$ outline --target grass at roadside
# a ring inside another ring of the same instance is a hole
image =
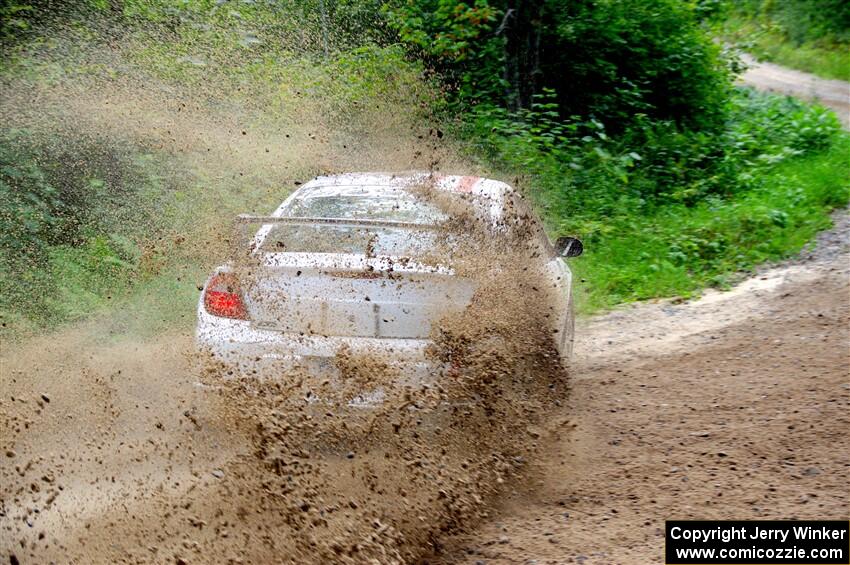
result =
[[[771,62],[817,75],[824,78],[850,81],[850,44],[826,40],[797,42],[791,41],[783,31],[771,23],[761,23],[739,16],[732,16],[716,25],[716,34],[724,40],[751,54],[760,60]]]
[[[819,231],[831,227],[829,212],[850,202],[850,173],[846,165],[850,157],[850,136],[844,135],[828,150],[782,163],[770,170],[759,173],[759,187],[736,199],[705,202],[693,207],[679,205],[663,208],[653,215],[620,219],[610,225],[608,233],[587,247],[585,256],[572,264],[577,280],[577,302],[580,312],[589,313],[625,302],[660,297],[680,296],[689,297],[706,287],[725,288],[738,277],[758,264],[794,256]]]
[[[369,46],[340,50],[327,57],[277,47],[261,55],[239,44],[239,33],[211,34],[190,28],[175,39],[145,29],[107,50],[96,33],[68,32],[68,36],[21,45],[0,67],[5,97],[0,109],[9,120],[0,131],[0,215],[6,227],[0,238],[0,337],[29,334],[103,313],[104,323],[140,335],[193,320],[193,303],[207,270],[225,256],[233,215],[243,212],[268,213],[300,182],[325,171],[367,168],[409,168],[402,151],[413,145],[421,109],[429,107],[430,87],[415,63],[406,61],[400,48]]]
[[[96,315],[110,333],[149,334],[171,327],[191,328],[198,285],[223,255],[224,228],[235,212],[271,210],[298,181],[320,173],[359,169],[423,169],[435,162],[459,174],[483,171],[518,183],[532,197],[554,235],[577,234],[585,240],[587,254],[572,263],[578,277],[578,307],[585,315],[626,301],[693,294],[706,286],[723,287],[741,271],[794,253],[818,230],[828,226],[828,211],[848,202],[850,143],[828,111],[783,98],[739,91],[730,98],[726,131],[694,131],[638,115],[625,132],[609,133],[601,118],[562,119],[549,92],[532,110],[519,114],[483,105],[460,116],[462,127],[454,129],[432,117],[447,106],[420,64],[395,46],[358,45],[323,54],[300,52],[260,34],[266,46],[259,50],[241,22],[223,27],[185,24],[172,36],[141,29],[108,49],[88,32],[24,46],[0,66],[0,76],[9,92],[2,109],[12,118],[0,137],[0,215],[10,227],[0,240],[0,337],[33,332]]]
[[[492,109],[480,109],[467,126],[466,136],[475,142],[473,150],[507,179],[522,171],[521,184],[539,206],[552,235],[577,235],[585,241],[585,255],[571,263],[579,282],[577,301],[579,313],[588,314],[626,302],[660,297],[689,296],[708,286],[723,287],[759,263],[781,259],[796,253],[818,231],[830,225],[829,212],[850,202],[850,135],[841,131],[834,115],[824,109],[787,98],[740,89],[734,94],[725,133],[707,136],[658,123],[641,124],[614,139],[606,135],[602,122],[563,124],[547,119],[551,109],[544,102],[532,111],[516,115]]]

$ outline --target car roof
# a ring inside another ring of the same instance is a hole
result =
[[[272,217],[282,217],[292,201],[299,199],[350,195],[383,197],[392,198],[394,193],[432,182],[434,187],[445,191],[484,197],[491,200],[488,206],[490,215],[494,221],[501,216],[507,195],[513,192],[512,187],[500,181],[476,176],[449,175],[420,171],[398,173],[378,172],[366,172],[319,176],[306,183],[293,193],[272,213]],[[272,228],[273,224],[263,224],[252,240],[257,249]]]
[[[507,193],[512,192],[512,188],[503,182],[476,176],[448,175],[417,171],[398,173],[376,172],[364,172],[319,176],[306,183],[288,197],[273,214],[280,215],[291,201],[298,199],[352,195],[372,197],[392,197],[398,190],[405,190],[427,183],[432,183],[435,188],[452,192],[486,197],[495,200],[494,204],[501,205]]]

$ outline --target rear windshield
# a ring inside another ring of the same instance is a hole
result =
[[[296,225],[276,224],[271,227],[261,244],[260,249],[269,252],[339,253],[409,257],[421,256],[434,247],[435,235],[432,231],[401,228],[336,226],[332,225]],[[360,196],[328,196],[307,198],[293,201],[284,213],[284,217],[304,217],[383,220],[436,225],[447,217],[432,205],[407,193],[400,192],[396,198]]]
[[[309,197],[293,201],[282,215],[290,217],[314,217],[352,219],[368,219],[435,224],[445,220],[446,216],[430,203],[405,191],[397,191],[392,197],[384,196],[361,196],[357,195]]]

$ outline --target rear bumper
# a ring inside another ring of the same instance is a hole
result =
[[[239,377],[283,378],[294,369],[302,368],[314,373],[337,372],[334,361],[340,351],[345,349],[355,356],[363,355],[383,362],[399,373],[400,379],[411,384],[423,384],[432,380],[443,367],[426,356],[426,350],[432,341],[423,339],[409,339],[298,335],[253,327],[252,322],[211,316],[199,304],[196,340],[198,348],[228,369],[227,373]]]

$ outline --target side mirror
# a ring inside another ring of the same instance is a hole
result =
[[[579,239],[572,237],[565,236],[557,239],[554,246],[557,253],[560,257],[575,257],[580,256],[583,252],[583,244]]]

